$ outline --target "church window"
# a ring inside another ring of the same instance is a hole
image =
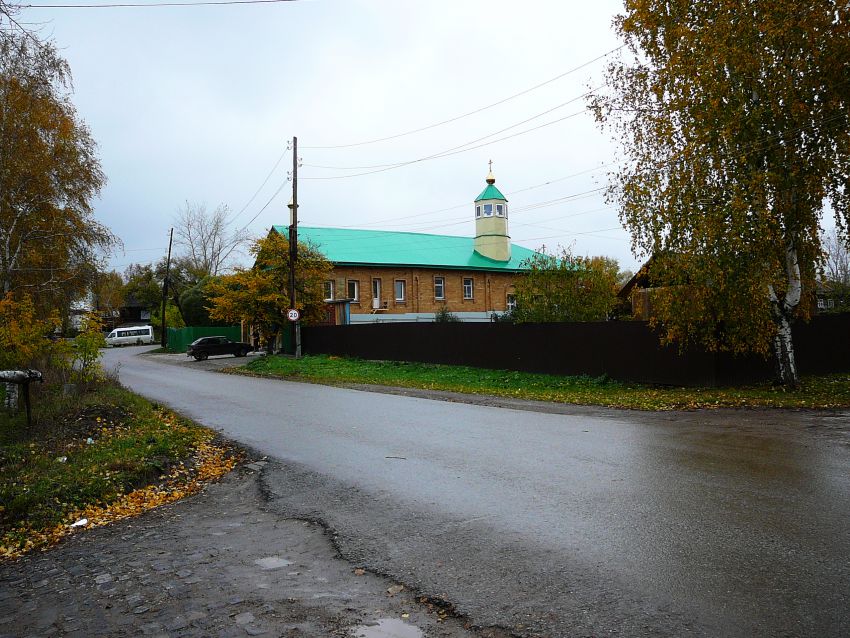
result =
[[[348,284],[348,297],[354,301],[359,301],[359,281],[355,280],[350,280],[346,283]]]
[[[404,302],[406,298],[406,280],[395,280],[395,302]]]
[[[324,282],[324,298],[327,302],[333,300],[334,296],[334,282],[331,280]]]
[[[516,298],[515,294],[507,294],[506,302],[507,310],[512,313],[517,308]]]
[[[435,299],[441,300],[445,298],[445,281],[444,277],[434,277],[434,293]]]
[[[493,215],[493,204],[484,204],[483,207],[483,212],[484,216],[488,216],[488,217]]]
[[[463,297],[465,300],[469,300],[473,299],[473,278],[463,278]]]
[[[504,206],[501,204],[497,204],[496,207],[496,212],[497,216],[504,216]]]
[[[480,217],[481,215],[481,207],[482,206],[478,205],[476,207],[476,217]]]

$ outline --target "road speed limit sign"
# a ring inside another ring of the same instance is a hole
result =
[[[299,310],[295,309],[289,309],[287,312],[287,316],[288,320],[294,322],[298,321],[300,317],[300,313]]]

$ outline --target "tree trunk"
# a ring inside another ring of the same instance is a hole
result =
[[[794,353],[791,325],[795,310],[801,299],[802,287],[797,251],[794,246],[790,240],[785,249],[785,272],[787,283],[786,293],[780,298],[772,286],[768,286],[773,317],[777,330],[774,340],[774,348],[776,360],[777,381],[790,390],[796,389],[799,384],[799,378]]]
[[[774,347],[776,362],[777,381],[789,389],[797,389],[799,382],[799,378],[796,365],[793,344],[790,317],[778,310],[775,314],[780,315],[777,319],[777,332],[774,338]]]

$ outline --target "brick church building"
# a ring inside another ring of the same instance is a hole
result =
[[[350,322],[432,321],[438,311],[445,308],[463,321],[488,321],[494,313],[502,313],[514,305],[514,283],[524,270],[523,263],[535,252],[511,243],[508,231],[508,201],[495,185],[495,179],[491,170],[486,179],[486,186],[474,202],[475,238],[418,233],[298,226],[298,240],[314,245],[333,265],[332,278],[325,283],[325,296],[328,301],[350,300]],[[272,230],[287,235],[287,226],[274,226]]]

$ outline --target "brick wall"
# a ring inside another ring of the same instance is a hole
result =
[[[522,274],[512,273],[409,268],[345,267],[334,267],[332,275],[334,283],[334,297],[338,299],[348,297],[349,282],[357,281],[359,290],[359,301],[351,303],[351,314],[372,313],[373,279],[381,280],[381,305],[386,307],[385,313],[429,313],[438,311],[445,304],[451,312],[504,312],[507,308],[507,294],[513,294],[513,282]],[[399,280],[405,282],[405,301],[395,300],[395,282]],[[471,278],[473,283],[472,299],[464,299],[463,278]],[[435,298],[435,280],[438,276],[444,280],[444,299]]]

